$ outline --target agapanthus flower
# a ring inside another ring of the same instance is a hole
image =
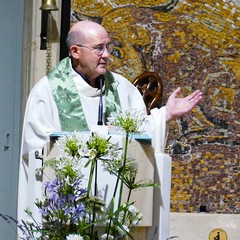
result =
[[[119,234],[123,234],[124,236],[125,232],[129,233],[130,231],[129,227],[124,224],[123,224],[121,229],[119,226],[117,227]]]
[[[86,141],[89,152],[89,156],[91,159],[98,158],[99,158],[108,154],[110,150],[113,146],[113,145],[110,141],[110,137],[101,136],[100,134],[93,132],[88,141],[87,142]]]
[[[82,187],[82,180],[77,179],[71,183],[67,183],[63,180],[62,180],[56,178],[52,181],[46,182],[45,186],[46,188],[46,196],[44,201],[39,201],[36,203],[44,219],[52,219],[58,221],[70,222],[74,222],[78,219],[81,219],[82,215],[85,211],[85,206],[81,199],[82,199],[86,192],[86,189]]]
[[[79,157],[83,157],[85,152],[84,150],[86,149],[85,145],[85,141],[83,141],[83,134],[75,131],[71,134],[67,134],[62,136],[57,140],[55,144],[58,148],[59,150],[59,154],[63,156],[68,156],[75,157],[75,156]]]
[[[134,226],[138,224],[142,219],[142,214],[139,209],[137,209],[134,205],[130,204],[132,205],[127,206],[127,211],[125,217],[125,221],[128,222],[128,226]]]
[[[66,238],[66,240],[84,240],[84,239],[81,235],[77,234],[69,234]]]
[[[109,234],[109,235],[105,233],[105,235],[104,233],[101,237],[101,240],[108,240],[106,239],[111,240],[115,239],[114,238],[113,236]]]
[[[118,127],[122,128],[122,132],[131,133],[135,133],[140,132],[140,130],[146,120],[146,114],[145,112],[141,112],[135,109],[130,109],[130,110],[123,112],[118,112],[109,117],[109,125],[113,125],[114,127]]]

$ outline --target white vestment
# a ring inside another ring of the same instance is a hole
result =
[[[30,164],[28,160],[30,153],[43,148],[45,143],[49,140],[49,136],[52,132],[61,131],[61,128],[58,114],[58,110],[49,85],[48,78],[45,76],[34,86],[29,96],[26,108],[23,126],[21,153],[19,176],[18,209],[18,220],[25,219],[26,221],[26,214],[23,210],[30,206],[34,216],[37,209],[33,210],[35,204],[36,198],[42,195],[41,183],[34,177],[35,173],[35,168],[41,167],[41,160],[36,160],[36,163]],[[98,119],[98,111],[100,91],[96,88],[90,87],[81,76],[72,69],[72,76],[78,90],[87,123],[89,128],[97,123]],[[148,118],[148,124],[147,133],[152,139],[152,144],[156,152],[164,152],[167,134],[165,106],[160,109],[154,108]],[[116,83],[122,110],[123,112],[129,109],[137,109],[141,111],[145,110],[145,105],[141,95],[137,88],[125,78],[118,74],[114,73],[113,74]],[[103,96],[103,104],[105,101],[105,96]]]

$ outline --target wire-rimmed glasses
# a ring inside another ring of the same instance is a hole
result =
[[[107,51],[110,53],[112,53],[112,52],[114,48],[114,47],[113,43],[108,43],[107,45],[101,44],[98,45],[94,47],[87,46],[79,44],[76,44],[76,46],[87,48],[96,54],[96,55],[101,56],[107,48]]]

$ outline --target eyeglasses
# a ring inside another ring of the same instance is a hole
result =
[[[96,55],[101,56],[107,48],[107,51],[110,53],[112,53],[114,48],[114,45],[111,43],[106,44],[108,45],[100,44],[94,47],[91,47],[79,44],[76,44],[76,46],[87,48],[96,54]]]

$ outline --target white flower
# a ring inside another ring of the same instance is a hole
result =
[[[139,132],[141,127],[144,123],[146,120],[146,113],[144,112],[140,112],[139,110],[135,109],[129,109],[128,111],[122,112],[117,112],[114,114],[109,118],[108,117],[109,123],[109,124],[115,126],[115,127],[119,127],[123,129],[123,131],[125,131],[129,133]]]
[[[75,234],[71,234],[67,236],[66,240],[84,240],[84,239],[81,235]]]
[[[130,231],[131,230],[127,227],[129,226],[123,225],[124,230],[129,233]]]
[[[33,225],[34,223],[34,221],[32,219],[28,218],[27,217],[26,222],[28,225]]]
[[[101,236],[101,240],[106,240],[107,238],[107,234],[106,233]],[[112,235],[108,235],[108,239],[111,240],[115,239],[114,238]]]
[[[117,227],[118,231],[120,234],[125,234],[125,232],[128,232],[129,233],[130,232],[130,229],[128,228],[128,226],[124,225],[123,223],[122,228],[119,227]],[[124,228],[122,229],[122,228]],[[124,231],[123,230],[124,229]],[[126,231],[124,232],[124,231]]]
[[[143,215],[140,211],[137,215],[137,217],[140,221],[141,219],[142,221]]]
[[[128,209],[128,211],[132,213],[133,214],[135,214],[139,212],[139,211],[134,205],[130,205]]]
[[[89,157],[90,160],[92,160],[96,158],[97,154],[97,153],[96,149],[92,149],[90,152]]]
[[[142,213],[138,213],[136,217],[132,222],[133,225],[135,225],[139,224],[140,220],[141,221],[143,217]]]

